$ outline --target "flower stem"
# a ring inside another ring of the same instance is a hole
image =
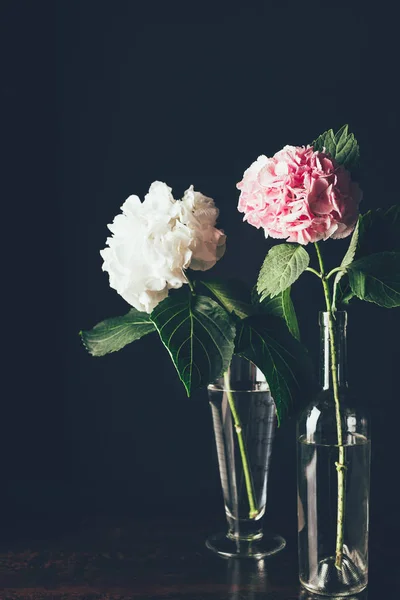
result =
[[[231,412],[234,420],[234,424],[237,436],[242,462],[244,475],[250,510],[248,516],[252,519],[256,517],[258,513],[254,497],[253,485],[249,468],[246,448],[242,433],[242,427],[239,415],[237,411],[233,395],[230,386],[229,374],[227,371],[224,375],[224,386]]]
[[[343,439],[340,408],[339,389],[337,373],[337,361],[335,332],[334,319],[332,312],[332,304],[329,287],[325,274],[324,265],[320,249],[317,242],[315,245],[320,267],[328,317],[330,346],[331,369],[335,406],[337,435],[339,454],[338,460],[335,464],[337,472],[338,486],[337,519],[336,547],[335,556],[335,567],[341,570],[343,555],[344,527],[345,491],[345,449],[343,445]]]
[[[187,275],[186,274],[186,279],[192,294],[194,295],[195,293],[194,286],[193,284]]]
[[[322,278],[320,273],[314,269],[310,267],[308,267],[304,270],[311,272],[321,279]]]
[[[344,268],[340,266],[333,269],[327,274],[325,278],[327,280],[335,273],[342,271],[344,271]]]

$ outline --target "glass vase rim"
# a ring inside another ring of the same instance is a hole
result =
[[[221,373],[218,377],[208,383],[207,389],[211,391],[215,391],[250,392],[271,392],[270,387],[264,374],[254,362],[245,357],[238,354],[233,354],[229,365],[226,371]],[[242,380],[246,381],[249,384],[247,388],[240,384],[236,390],[236,385]],[[230,384],[227,388],[225,378],[228,377]],[[242,370],[244,366],[244,371]]]
[[[235,389],[231,387],[228,389],[224,386],[218,384],[218,380],[213,382],[207,385],[207,390],[214,391],[224,392],[229,391],[234,393],[247,394],[263,393],[270,392],[270,388],[267,382],[260,382],[260,389]]]

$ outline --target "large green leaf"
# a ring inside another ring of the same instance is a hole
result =
[[[360,299],[375,303],[383,307],[390,308],[400,306],[400,253],[394,252],[383,252],[367,256],[355,261],[349,265],[348,270],[350,286],[354,294]]]
[[[340,128],[336,134],[331,129],[323,133],[315,140],[312,143],[314,150],[322,151],[324,150],[332,156],[336,161],[338,163],[349,169],[356,165],[359,159],[359,146],[353,134],[348,134],[348,125],[345,125]]]
[[[168,350],[189,397],[195,389],[206,385],[217,378],[228,369],[234,349],[234,343],[236,328],[229,315],[219,304],[209,297],[190,294],[186,289],[182,288],[169,296],[156,307],[151,314],[151,318],[159,333],[161,339]]]
[[[87,350],[94,356],[101,356],[121,349],[128,344],[139,339],[145,335],[154,331],[155,328],[148,314],[132,308],[126,315],[107,319],[97,324],[93,329],[80,332],[83,343]]]
[[[298,322],[293,303],[291,299],[290,290],[290,286],[273,298],[269,297],[265,298],[260,304],[262,312],[276,316],[284,319],[291,334],[298,340],[300,339],[300,334]]]
[[[299,397],[306,397],[314,382],[314,377],[312,365],[306,350],[289,332],[283,320],[271,315],[256,315],[243,320],[238,325],[236,348],[235,352],[256,364],[264,374],[270,387],[272,396],[276,406],[278,421],[280,424]]]
[[[239,280],[230,279],[225,281],[214,280],[208,281],[201,281],[202,284],[208,288],[215,297],[224,307],[228,312],[236,314],[240,318],[244,318],[254,313],[255,310],[251,303],[251,292],[245,284]]]
[[[387,209],[377,209],[371,210],[360,216],[347,253],[341,264],[345,269],[336,275],[334,283],[334,290],[335,306],[338,304],[347,304],[355,295],[347,281],[343,284],[341,279],[351,263],[356,260],[385,252],[400,252],[400,205],[394,205]],[[363,277],[359,276],[353,276],[353,281],[357,280],[358,289],[362,289]]]
[[[284,243],[275,246],[271,248],[266,257],[260,271],[257,284],[257,288],[261,301],[269,296],[273,297],[282,292],[293,284],[308,266],[310,258],[307,252],[302,246],[297,244]]]
[[[333,306],[333,310],[337,310],[338,306],[343,306],[341,307],[347,306],[350,302],[355,296],[355,295],[351,289],[348,279],[340,280],[337,286],[335,305]]]
[[[357,224],[352,236],[349,246],[340,266],[344,269],[338,272],[335,277],[334,281],[333,292],[333,310],[336,310],[337,304],[344,303],[345,297],[348,303],[353,294],[348,291],[345,296],[344,288],[338,284],[346,272],[346,268],[351,264],[354,259],[355,254],[358,243],[359,235],[360,220],[358,220]]]
[[[400,252],[400,205],[394,205],[387,209],[377,209],[371,210],[359,217],[359,237],[356,252],[356,259],[358,259],[373,254],[383,252]]]

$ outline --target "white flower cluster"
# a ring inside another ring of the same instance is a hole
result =
[[[184,194],[183,200],[175,200],[172,195],[172,190],[164,183],[157,181],[152,184],[143,202],[136,196],[129,196],[121,208],[122,213],[116,216],[112,224],[107,226],[113,234],[106,242],[108,247],[100,252],[104,261],[102,269],[109,273],[110,286],[118,292],[127,302],[138,310],[150,313],[160,301],[167,297],[170,288],[179,288],[186,283],[185,269],[208,270],[223,256],[225,249],[226,235],[215,227],[219,212],[212,200],[193,190],[193,185]]]

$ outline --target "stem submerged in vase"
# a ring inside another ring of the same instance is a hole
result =
[[[249,503],[249,516],[252,520],[257,516],[258,512],[254,496],[253,485],[249,468],[246,448],[242,433],[242,427],[239,415],[237,411],[233,395],[230,388],[230,383],[229,374],[227,371],[224,375],[224,386],[230,408],[234,421],[235,430],[237,435],[240,452],[242,460],[244,476]]]
[[[337,374],[337,361],[335,331],[334,318],[332,311],[332,304],[329,287],[325,274],[325,271],[321,252],[317,242],[315,246],[320,267],[321,275],[329,321],[330,358],[336,418],[337,436],[339,451],[338,461],[334,463],[337,471],[338,485],[337,518],[336,549],[335,552],[335,567],[340,570],[342,566],[343,554],[344,528],[345,492],[345,473],[346,469],[345,460],[345,449],[343,445],[343,439],[340,407],[339,388]]]
[[[285,540],[280,536],[265,530],[263,526],[266,508],[268,477],[270,470],[272,445],[274,440],[276,421],[276,407],[264,374],[252,362],[239,355],[234,355],[224,376],[208,386],[208,394],[213,423],[221,484],[228,529],[208,537],[206,544],[209,549],[226,558],[245,558],[258,559],[275,554],[285,548]]]

